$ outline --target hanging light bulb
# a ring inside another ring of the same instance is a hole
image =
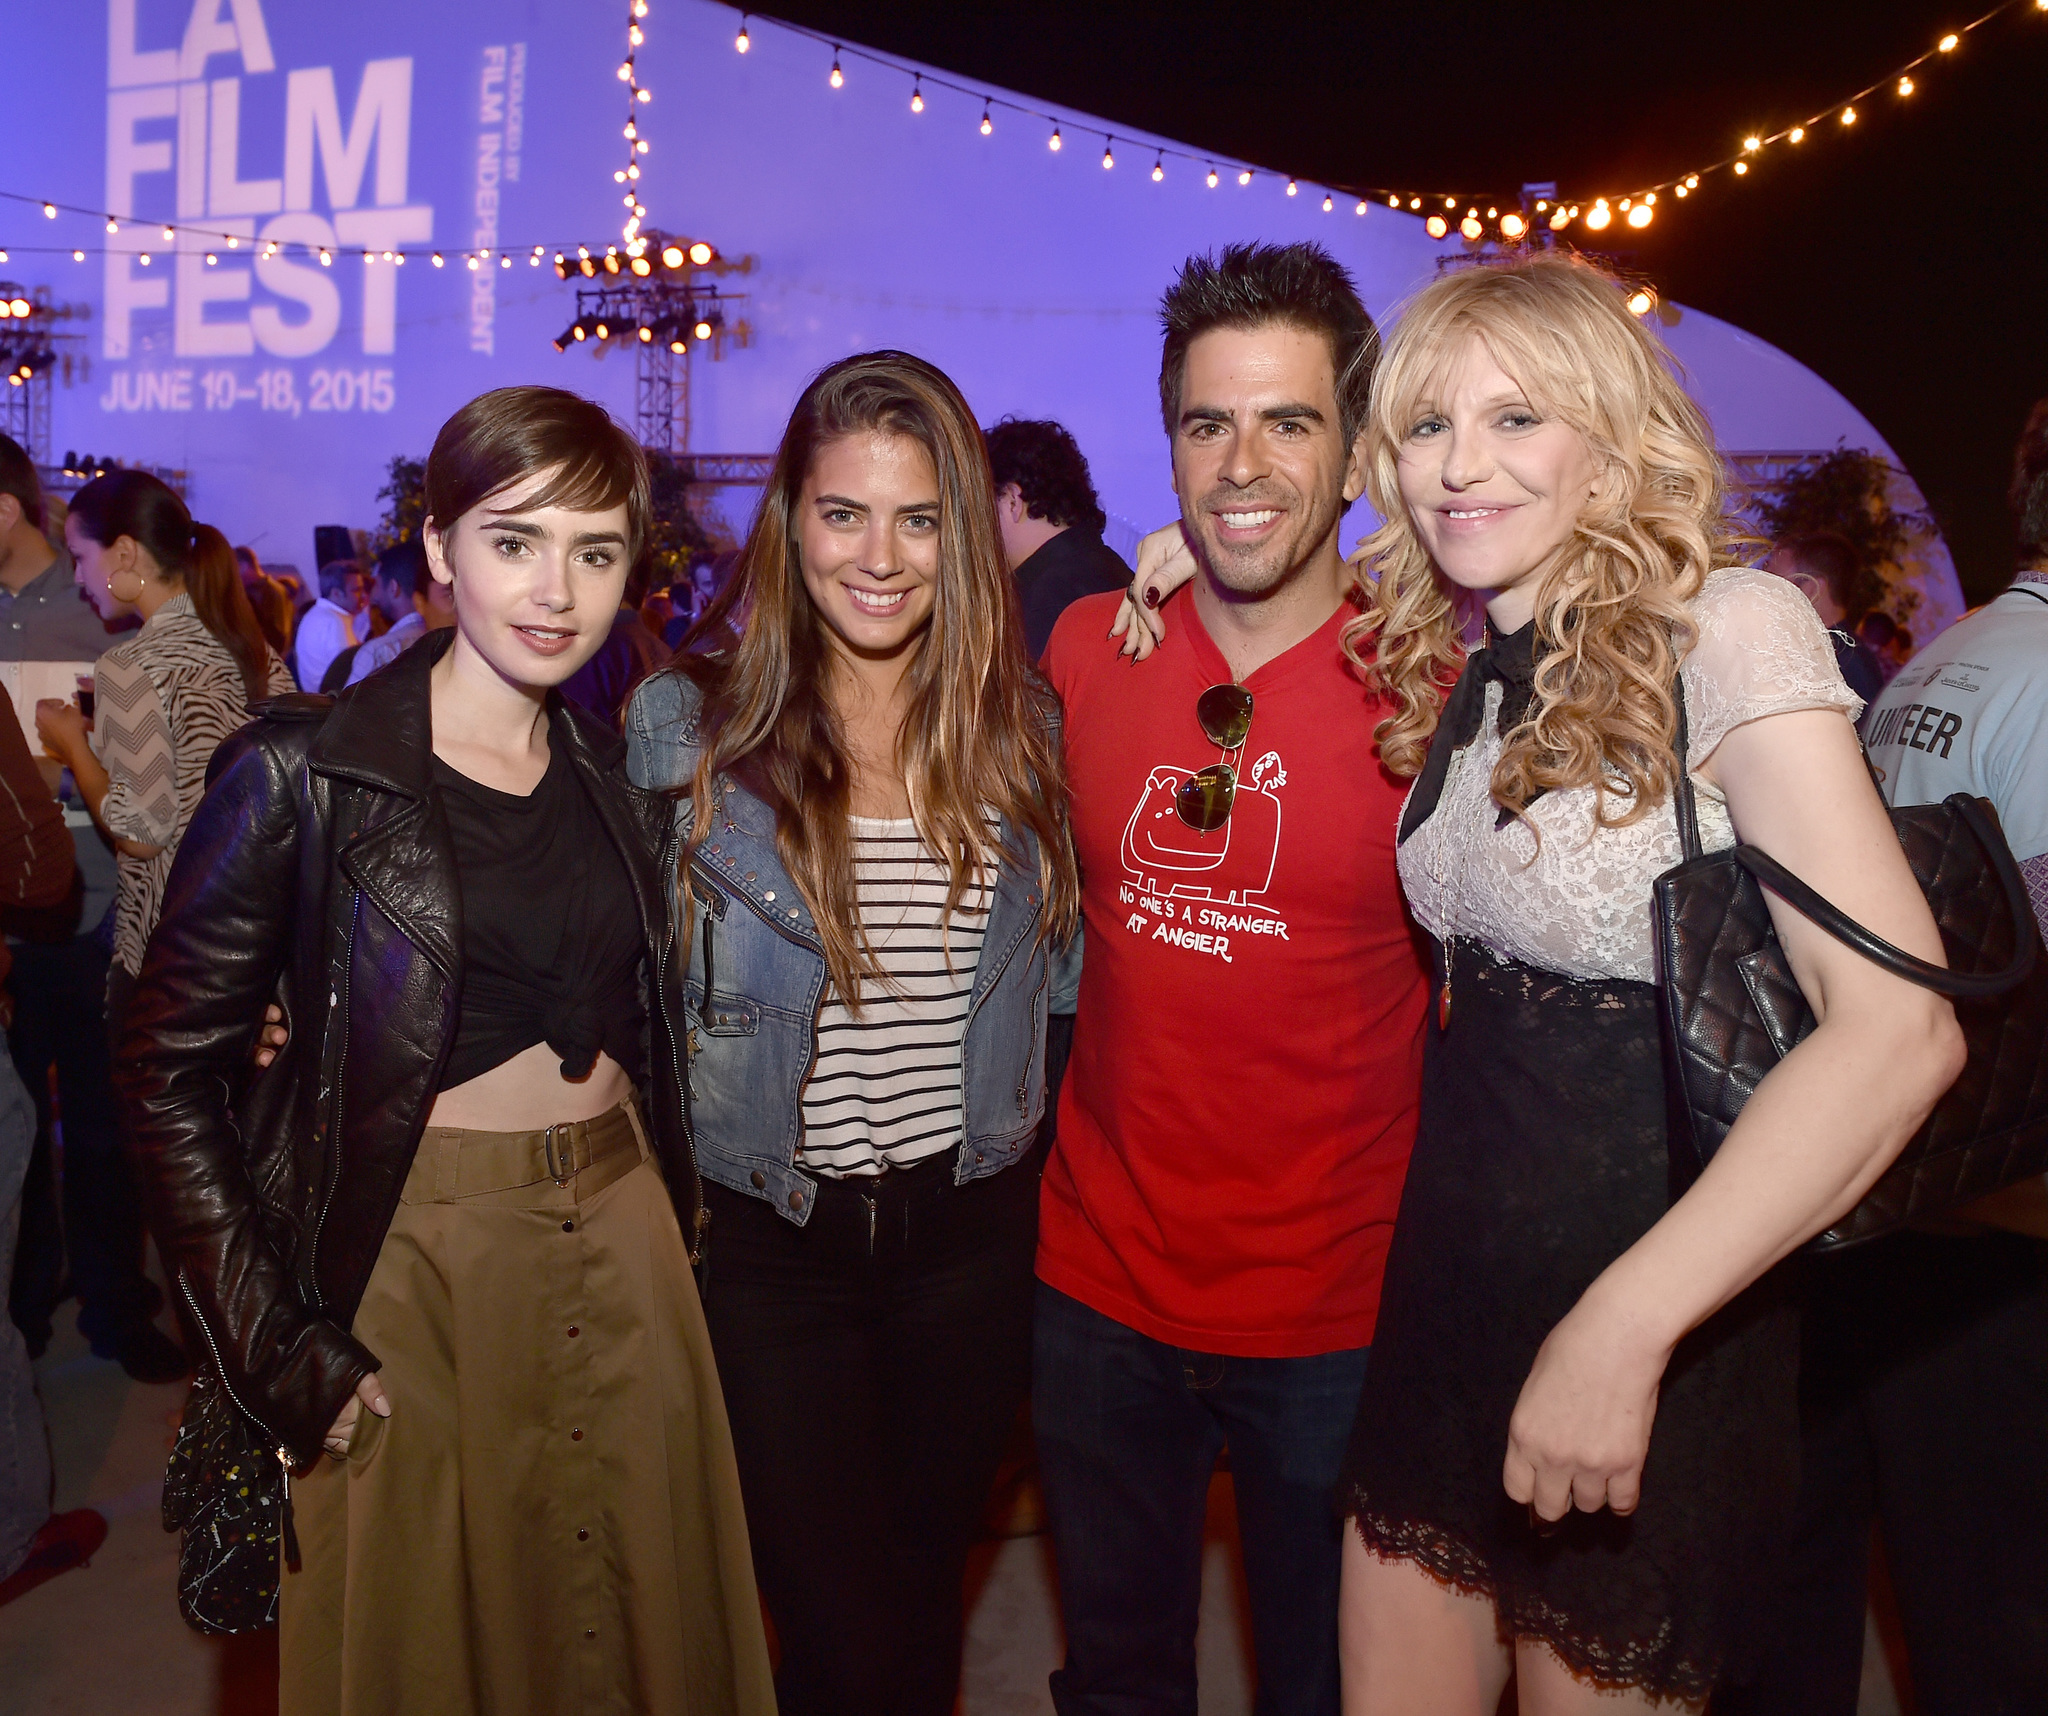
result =
[[[1448,223],[1441,214],[1433,213],[1425,221],[1425,228],[1431,238],[1438,239],[1444,238],[1448,231]]]
[[[1212,164],[1206,175],[1206,186],[1212,189],[1217,187],[1219,180],[1218,173]]]
[[[238,248],[239,241],[237,235],[231,234],[227,236],[227,248],[231,250]]]
[[[1368,205],[1366,201],[1361,198],[1356,205],[1355,213],[1359,216],[1363,217],[1367,212]]]
[[[43,212],[46,218],[54,220],[57,216],[57,209],[55,205],[51,203],[45,202],[43,206]]]
[[[1589,229],[1597,232],[1605,229],[1612,222],[1612,214],[1604,199],[1597,202],[1585,217],[1585,223]]]
[[[844,84],[844,78],[838,55],[839,51],[835,43],[834,56],[829,78],[830,87],[836,90],[842,88]]]
[[[695,325],[693,331],[695,338],[701,341],[710,340],[713,330],[711,323],[701,319]]]
[[[650,90],[644,87],[635,89],[635,99],[642,104],[650,102],[652,98]]]
[[[1112,149],[1112,140],[1106,137],[1104,151],[1101,164],[1106,171],[1114,167],[1114,159]]]
[[[322,268],[331,266],[332,259],[331,252],[325,248],[319,250],[319,261]]]
[[[75,249],[73,252],[73,261],[82,263],[85,259],[85,252],[81,249]]]
[[[1787,135],[1789,143],[1796,144],[1802,143],[1806,134],[1805,127],[1793,127]]]
[[[107,233],[113,234],[118,232],[118,224],[115,219],[109,218],[106,223],[105,229]]]
[[[1685,181],[1686,188],[1697,188],[1699,181],[1699,174],[1690,174]]]
[[[1500,219],[1500,229],[1503,236],[1511,240],[1520,238],[1527,231],[1527,224],[1521,214],[1511,211]]]
[[[738,33],[735,39],[735,47],[737,52],[744,54],[750,51],[751,44],[747,24],[747,16],[743,13]]]
[[[1569,211],[1560,205],[1551,215],[1549,222],[1550,228],[1555,231],[1560,231],[1569,224],[1572,217]]]
[[[1461,234],[1468,240],[1476,241],[1482,236],[1483,226],[1475,214],[1468,214],[1460,223]]]
[[[1638,203],[1628,211],[1627,221],[1629,226],[1639,230],[1648,226],[1654,218],[1654,209],[1647,203]]]
[[[695,266],[707,266],[713,261],[715,253],[712,246],[702,241],[698,241],[689,246],[689,258]]]
[[[1746,152],[1754,153],[1760,150],[1763,145],[1763,139],[1757,135],[1746,136],[1743,142],[1743,147]]]
[[[1326,193],[1322,203],[1322,211],[1326,214],[1334,211],[1334,200],[1331,194]]]
[[[1675,196],[1681,199],[1685,198],[1689,193],[1689,188],[1686,184],[1682,183],[1675,187],[1674,192]]]
[[[1845,106],[1842,110],[1840,116],[1840,123],[1846,126],[1855,124],[1858,116],[1853,106]]]
[[[924,110],[925,104],[921,92],[921,78],[914,81],[913,93],[910,102],[911,111],[915,114],[921,114]]]
[[[1155,183],[1163,181],[1164,177],[1163,160],[1163,152],[1155,158],[1155,165],[1150,176]]]
[[[1062,148],[1062,138],[1060,129],[1056,124],[1048,141],[1049,150],[1056,153]]]
[[[1631,314],[1639,318],[1649,313],[1656,306],[1657,300],[1654,292],[1647,288],[1639,288],[1626,299],[1626,307]]]
[[[1291,178],[1286,182],[1285,193],[1290,197],[1295,197],[1298,193],[1298,187],[1297,182]]]
[[[1486,212],[1487,217],[1489,220],[1498,218],[1498,211],[1496,207],[1489,206]]]
[[[984,112],[981,118],[979,129],[981,134],[986,137],[992,134],[993,127],[989,105],[985,101]]]
[[[1239,171],[1238,182],[1241,187],[1248,186],[1252,181],[1253,175],[1252,170],[1247,168]]]
[[[1959,45],[1960,37],[1955,33],[1948,33],[1941,38],[1937,45],[1938,51],[1945,53],[1951,52]]]
[[[1748,163],[1739,161],[1734,164],[1733,169],[1737,176],[1741,176],[1746,175],[1748,171]]]

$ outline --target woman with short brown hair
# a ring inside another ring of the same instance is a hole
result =
[[[281,1710],[342,1715],[623,1710],[765,1716],[774,1707],[728,1430],[690,1267],[702,1210],[682,1084],[682,1012],[668,925],[665,803],[626,784],[618,740],[563,703],[557,688],[604,640],[649,527],[641,452],[598,406],[558,390],[522,386],[481,396],[444,425],[428,462],[426,542],[432,576],[452,589],[456,623],[337,698],[277,702],[227,746],[179,857],[133,1004],[121,1076],[160,1247],[223,1386],[288,1464],[300,1560],[282,1579]],[[291,1032],[274,1065],[251,1076],[248,1048],[273,995]]]

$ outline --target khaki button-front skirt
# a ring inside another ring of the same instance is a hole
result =
[[[626,1104],[595,1121],[543,1135],[427,1130],[352,1329],[380,1360],[390,1419],[362,1413],[347,1460],[326,1459],[292,1486],[301,1568],[285,1577],[281,1600],[281,1716],[585,1716],[639,1711],[664,1716],[773,1716],[774,1697],[726,1416],[685,1243],[635,1109]]]

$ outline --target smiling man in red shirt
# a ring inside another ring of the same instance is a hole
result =
[[[1395,828],[1404,785],[1379,765],[1372,732],[1384,714],[1341,651],[1354,580],[1337,543],[1343,510],[1363,490],[1357,450],[1377,336],[1347,273],[1316,246],[1240,247],[1189,262],[1163,303],[1162,405],[1196,578],[1166,604],[1166,641],[1138,668],[1104,639],[1118,598],[1093,596],[1068,609],[1049,643],[1045,667],[1064,700],[1075,837],[1084,876],[1086,946],[1072,1059],[1042,1197],[1034,1416],[1058,1559],[1069,1654],[1051,1684],[1060,1716],[1193,1710],[1202,1524],[1209,1476],[1226,1445],[1235,1481],[1263,1712],[1336,1716],[1339,1520],[1332,1497],[1372,1338],[1384,1261],[1414,1133],[1426,984],[1394,871]]]

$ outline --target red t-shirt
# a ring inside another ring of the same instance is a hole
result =
[[[1084,886],[1085,955],[1073,1054],[1058,1107],[1058,1144],[1044,1174],[1038,1275],[1052,1287],[1153,1338],[1190,1349],[1253,1357],[1301,1356],[1366,1346],[1373,1337],[1384,1265],[1415,1130],[1427,982],[1395,874],[1396,823],[1407,783],[1381,768],[1372,734],[1386,707],[1367,693],[1339,649],[1350,608],[1244,681],[1255,701],[1233,812],[1225,827],[1205,836],[1179,820],[1172,795],[1187,774],[1220,759],[1195,717],[1200,692],[1233,677],[1184,590],[1169,602],[1165,644],[1140,666],[1121,659],[1105,636],[1120,597],[1090,596],[1067,609],[1049,642],[1044,667],[1063,698],[1073,826]]]

